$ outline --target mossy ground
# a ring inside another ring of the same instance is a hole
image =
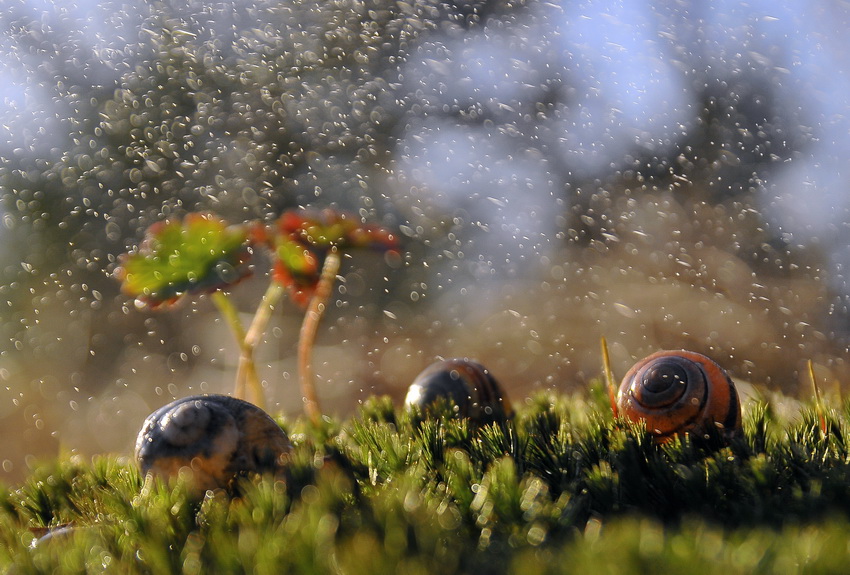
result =
[[[0,491],[0,563],[8,572],[235,573],[449,574],[454,573],[843,573],[850,564],[850,410],[847,405],[824,410],[824,420],[809,407],[789,421],[778,418],[768,402],[746,404],[744,438],[722,448],[713,440],[697,443],[688,439],[658,446],[644,429],[613,420],[600,393],[589,398],[538,395],[522,406],[513,422],[476,429],[464,421],[443,417],[422,422],[396,410],[387,398],[372,399],[348,422],[325,421],[319,429],[301,422],[282,422],[297,446],[287,480],[253,476],[240,479],[233,495],[210,493],[201,500],[191,498],[184,484],[146,483],[130,461],[107,456],[84,462],[72,458],[43,465],[20,486]],[[73,522],[75,528],[33,545],[35,528]]]

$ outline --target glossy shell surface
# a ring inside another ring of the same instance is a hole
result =
[[[228,487],[236,475],[249,472],[278,472],[284,469],[289,457],[291,445],[286,434],[268,414],[253,404],[232,397],[220,395],[198,395],[177,400],[159,409],[147,417],[136,440],[135,457],[143,474],[151,474],[167,479],[176,477],[182,468],[191,470],[193,487],[201,491]]]
[[[617,398],[619,414],[633,421],[645,421],[648,430],[663,441],[673,436],[689,433],[705,436],[716,430],[727,440],[741,432],[741,412],[739,396],[732,380],[718,364],[702,354],[683,350],[657,352],[641,360],[631,368],[622,381]]]
[[[513,416],[513,409],[501,386],[489,371],[479,363],[465,359],[450,359],[433,363],[418,375],[409,388],[405,401],[406,406],[415,406],[424,411],[440,399],[450,400],[454,403],[459,416],[466,417],[480,425],[508,419]]]

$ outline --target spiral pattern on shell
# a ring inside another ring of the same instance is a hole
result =
[[[498,421],[504,421],[513,416],[513,408],[498,382],[484,366],[472,360],[455,358],[436,362],[430,365],[415,378],[408,391],[404,404],[410,407],[414,406],[424,412],[440,399],[449,400],[454,403],[457,415],[468,418],[475,423],[482,425]]]
[[[192,471],[192,486],[201,492],[211,489],[227,488],[236,476],[248,472],[278,472],[283,470],[292,448],[287,435],[263,410],[245,401],[222,395],[198,395],[177,400],[159,409],[147,417],[136,440],[135,457],[143,474],[151,474],[167,479],[175,477],[184,467]]]
[[[739,396],[732,380],[718,364],[702,354],[683,350],[657,352],[636,363],[623,378],[617,397],[617,404],[620,415],[634,421],[644,421],[648,430],[663,441],[675,435],[692,434],[704,437],[716,431],[725,439],[730,439],[741,432],[741,412]]]

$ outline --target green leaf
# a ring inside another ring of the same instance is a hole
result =
[[[145,239],[138,251],[125,255],[114,276],[122,283],[122,291],[149,306],[156,307],[173,303],[185,295],[212,292],[236,283],[250,274],[249,260],[253,254],[248,226],[227,226],[224,221],[211,214],[190,214],[182,220],[171,220],[155,224],[148,229]]]

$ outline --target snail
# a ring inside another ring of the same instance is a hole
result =
[[[184,467],[192,471],[192,486],[201,493],[213,489],[229,487],[235,476],[250,472],[266,472],[277,473],[284,470],[292,447],[286,434],[266,412],[246,401],[223,395],[197,395],[177,400],[162,407],[147,417],[136,441],[135,456],[143,475],[151,474],[167,479],[174,478]]]
[[[498,421],[503,421],[513,416],[513,411],[509,400],[503,393],[500,385],[488,370],[479,363],[465,359],[448,359],[431,364],[415,378],[408,391],[405,401],[405,406],[414,407],[424,411],[440,399],[451,400],[454,404],[457,415],[468,418],[475,423],[482,425]]]
[[[719,365],[707,357],[698,353],[683,351],[660,351],[645,358],[633,366],[622,380],[617,397],[617,407],[620,415],[634,421],[645,421],[647,429],[663,442],[675,435],[692,434],[702,437],[709,437],[714,431],[719,432],[721,438],[728,440],[741,433],[741,411],[739,397],[732,380]]]

